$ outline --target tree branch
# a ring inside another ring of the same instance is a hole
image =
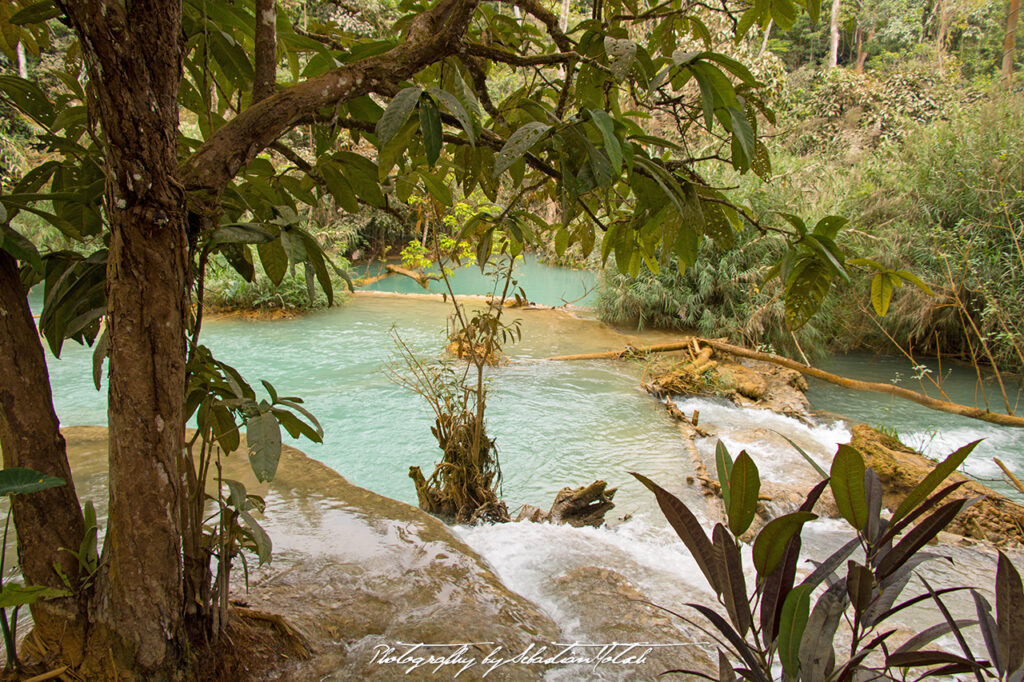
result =
[[[196,153],[183,162],[179,171],[185,187],[192,195],[192,210],[207,214],[217,214],[220,193],[240,169],[299,120],[329,106],[333,106],[410,77],[425,67],[461,50],[463,41],[478,0],[440,0],[432,9],[415,18],[404,41],[388,52],[347,65],[290,87],[246,109],[211,136]]]

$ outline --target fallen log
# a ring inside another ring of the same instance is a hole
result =
[[[602,352],[557,356],[547,357],[546,361],[561,361],[603,359],[620,359],[628,357],[638,357],[646,354],[686,350],[690,348],[689,341],[640,347],[628,346],[619,350]]]
[[[412,279],[421,285],[424,289],[428,289],[430,281],[441,279],[439,275],[428,275],[421,272],[414,271],[394,264],[388,264],[384,267],[391,273],[403,275]]]
[[[1024,427],[1024,417],[1009,415],[929,397],[923,394],[890,384],[857,380],[836,375],[787,358],[752,350],[717,340],[690,337],[700,343],[705,344],[717,350],[737,356],[766,362],[792,370],[848,389],[886,394],[905,399],[935,410],[958,415],[1003,426]],[[625,350],[575,355],[554,356],[546,359],[559,361],[621,358],[629,347]],[[653,353],[683,350],[689,347],[690,339],[681,342],[636,348],[632,352]]]
[[[608,489],[605,481],[598,480],[589,485],[576,488],[565,487],[557,494],[551,509],[547,512],[533,505],[525,505],[515,520],[541,523],[545,522],[570,525],[574,527],[591,526],[596,528],[603,525],[605,516],[615,505],[612,501],[617,489]]]

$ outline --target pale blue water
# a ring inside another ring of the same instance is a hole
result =
[[[582,306],[593,305],[596,301],[596,273],[589,270],[575,270],[545,265],[533,254],[526,254],[516,265],[513,277],[525,288],[528,300],[542,305],[553,306],[572,304]],[[489,295],[502,293],[500,288],[496,291],[495,278],[483,272],[476,266],[457,268],[450,277],[453,290],[456,294],[470,294]],[[412,279],[399,275],[393,275],[361,288],[366,290],[402,293],[446,293],[447,289],[444,283],[436,280],[429,283],[429,289],[425,289]],[[355,269],[358,276],[374,275],[382,272],[383,263],[372,263]],[[504,286],[504,278],[500,278],[498,287]],[[510,290],[510,296],[517,288],[513,286]]]

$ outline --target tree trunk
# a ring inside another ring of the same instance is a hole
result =
[[[944,69],[945,46],[950,22],[950,14],[948,6],[948,0],[937,0],[938,26],[936,37],[936,54],[940,75]]]
[[[19,42],[16,47],[16,54],[18,73],[23,80],[28,78],[27,62],[23,43]]]
[[[868,30],[866,36],[862,30],[858,28],[857,41],[857,54],[855,66],[855,72],[859,74],[863,73],[866,61],[868,55],[866,46],[873,38],[875,33],[874,29]]]
[[[1010,0],[1003,49],[1002,70],[1003,84],[1006,89],[1010,89],[1013,81],[1013,70],[1016,53],[1016,38],[1017,26],[1020,10],[1020,0]]]
[[[839,26],[840,0],[833,0],[832,5],[832,10],[830,22],[830,45],[829,68],[835,68],[838,64],[838,54],[840,33]]]
[[[4,251],[0,251],[0,438],[4,467],[25,467],[66,480],[64,486],[33,494],[15,496],[13,514],[17,533],[21,569],[28,584],[65,588],[54,567],[56,563],[76,588],[78,584],[78,563],[70,553],[59,551],[60,547],[79,548],[84,535],[84,523],[53,404],[50,384],[42,347],[19,276],[16,261]],[[37,602],[31,607],[36,631],[47,648],[61,653],[68,663],[76,665],[81,660],[85,621],[84,603],[76,598]]]
[[[252,102],[256,103],[274,94],[276,87],[277,52],[276,47],[276,27],[277,13],[276,0],[256,0],[255,11],[256,20],[255,33],[254,78]]]
[[[761,46],[757,54],[757,59],[762,58],[767,49],[770,39],[771,33],[773,26],[773,19],[770,19],[768,25],[765,30]]]
[[[181,527],[180,506],[183,489],[183,413],[187,247],[183,189],[177,178],[178,87],[182,68],[180,1],[164,0],[124,4],[115,0],[92,0],[66,4],[76,31],[80,37],[106,143],[107,183],[105,202],[111,228],[107,280],[110,371],[108,408],[110,433],[109,521],[103,553],[105,569],[98,578],[93,620],[107,635],[90,636],[90,653],[155,677],[171,676],[183,652]]]

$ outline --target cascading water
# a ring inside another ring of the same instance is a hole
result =
[[[525,502],[547,508],[561,487],[584,485],[599,477],[620,488],[609,527],[595,530],[523,523],[456,529],[459,535],[486,559],[508,586],[545,608],[569,635],[581,624],[573,587],[557,578],[589,565],[618,571],[651,601],[669,606],[712,598],[698,568],[658,511],[651,494],[627,473],[638,470],[679,496],[710,526],[714,516],[698,486],[685,482],[694,467],[678,430],[655,400],[640,389],[641,364],[617,361],[538,362],[546,356],[617,349],[628,343],[662,343],[668,335],[630,336],[562,311],[511,310],[508,316],[523,320],[523,342],[508,349],[514,362],[489,372],[488,431],[496,439],[504,473],[504,495],[512,509]],[[415,493],[406,473],[411,464],[430,471],[437,456],[428,409],[419,397],[389,382],[379,368],[391,354],[393,328],[414,348],[433,356],[444,346],[443,331],[449,307],[436,298],[360,295],[339,307],[290,320],[252,321],[234,317],[207,321],[202,340],[221,359],[237,367],[249,380],[268,379],[282,394],[300,394],[326,429],[323,445],[285,439],[360,486],[415,505]],[[687,415],[699,409],[701,425],[723,440],[734,454],[747,448],[767,480],[805,491],[817,480],[815,471],[777,434],[793,439],[826,469],[837,444],[850,439],[843,422],[823,418],[805,422],[767,412],[742,410],[717,399],[686,399],[676,403]],[[936,457],[982,435],[990,439],[969,461],[968,470],[987,475],[993,453],[1019,472],[1024,466],[1019,431],[951,417],[881,397],[814,384],[809,395],[814,407],[899,430],[907,441],[936,429],[928,451]],[[67,343],[61,361],[49,359],[56,408],[64,425],[106,423],[106,397],[92,386],[91,350]],[[822,556],[844,541],[840,523],[828,520],[811,523],[805,534],[805,556]],[[850,376],[886,380],[897,368],[860,358],[853,367],[830,367]],[[984,585],[993,584],[987,562],[962,552],[957,561],[974,575],[954,577]],[[711,461],[714,437],[697,441],[703,460]],[[956,396],[969,400],[972,378],[968,374]],[[560,292],[554,300],[571,300],[578,292]],[[949,583],[940,571],[930,578]]]

